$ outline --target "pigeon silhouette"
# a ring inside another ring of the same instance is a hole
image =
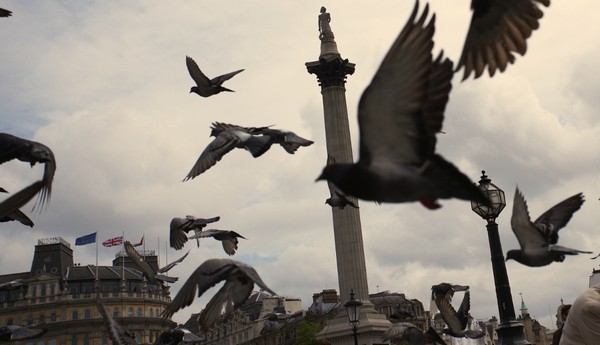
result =
[[[33,221],[23,212],[18,209],[14,211],[3,217],[0,217],[0,222],[18,221],[22,224],[28,226],[33,227],[34,225]],[[7,193],[8,193],[4,188],[0,188],[0,192]]]
[[[382,202],[406,202],[419,201],[429,209],[440,208],[437,199],[452,198],[469,199],[489,206],[489,201],[470,179],[461,172],[451,163],[435,152],[436,134],[441,130],[445,107],[451,87],[452,71],[452,62],[441,54],[432,62],[432,54],[435,14],[427,24],[428,4],[419,19],[415,22],[418,10],[418,0],[410,18],[388,52],[368,87],[364,91],[359,102],[358,115],[360,134],[360,157],[357,163],[339,163],[327,165],[318,179],[331,181],[345,194],[361,199]]]
[[[174,261],[163,267],[156,270],[149,265],[144,259],[137,251],[129,241],[125,241],[124,244],[125,251],[135,264],[140,268],[142,272],[148,279],[148,280],[153,282],[157,281],[162,281],[168,283],[174,283],[179,279],[176,277],[172,277],[161,274],[167,272],[171,269],[176,265],[181,262],[186,258],[189,253],[189,251],[179,259]]]
[[[47,328],[43,327],[39,325],[33,326],[8,325],[0,328],[0,342],[9,342],[30,339],[41,337],[43,335],[47,332]]]
[[[103,319],[105,328],[107,332],[109,337],[112,341],[114,345],[137,345],[134,335],[130,333],[124,329],[115,321],[107,310],[100,296],[99,292],[96,296],[96,306],[99,312]]]
[[[355,208],[359,208],[354,202],[349,199],[340,191],[338,189],[331,181],[328,181],[328,185],[330,192],[330,198],[326,199],[325,204],[327,204],[334,208],[343,209],[348,205]],[[328,155],[327,165],[335,164],[335,159],[332,155]]]
[[[527,204],[523,195],[517,187],[514,198],[513,211],[511,219],[511,226],[520,246],[520,250],[508,250],[506,260],[512,259],[527,266],[534,267],[538,267],[547,265],[553,262],[560,262],[564,261],[566,255],[576,255],[580,253],[591,253],[591,252],[568,248],[556,244],[558,241],[558,231],[566,225],[572,217],[573,213],[579,210],[584,201],[582,192],[572,196],[562,201],[545,212],[532,223],[529,214]]]
[[[188,214],[185,218],[172,218],[170,225],[170,246],[175,249],[178,250],[182,249],[185,244],[188,240],[187,233],[190,231],[198,232],[202,230],[207,224],[215,222],[220,220],[220,217],[218,216],[211,218],[206,219],[202,218],[197,218]]]
[[[468,286],[454,285],[447,283],[440,283],[440,284],[432,286],[432,297],[444,321],[448,327],[443,330],[443,333],[447,334],[453,337],[476,339],[483,337],[485,333],[478,330],[467,329],[469,316],[470,304],[470,294]],[[458,311],[455,310],[451,303],[455,291],[465,291],[463,299]]]
[[[426,332],[424,332],[413,324],[408,322],[393,322],[391,326],[385,331],[382,337],[384,341],[391,341],[392,343],[401,342],[402,344],[419,345],[433,344],[436,343],[443,345],[447,345],[445,341],[440,337],[434,329],[430,327]],[[392,317],[390,317],[390,321],[392,321]]]
[[[246,238],[234,231],[228,230],[209,229],[197,232],[193,235],[188,237],[188,239],[197,239],[201,238],[212,237],[217,240],[221,241],[224,250],[229,256],[234,255],[237,249],[238,239],[239,238],[247,239]]]
[[[503,73],[509,63],[514,63],[513,51],[524,56],[527,49],[527,40],[539,26],[539,21],[543,15],[538,3],[548,7],[551,0],[471,0],[472,18],[460,59],[457,67],[457,71],[464,67],[464,73],[463,80],[467,79],[473,71],[475,78],[481,77],[487,67],[490,77],[498,70]]]
[[[218,318],[222,315],[225,320],[240,306],[247,301],[256,283],[260,288],[272,294],[276,295],[262,280],[254,268],[244,263],[230,259],[208,259],[197,268],[183,285],[170,304],[166,306],[162,314],[164,318],[169,318],[176,312],[192,303],[196,294],[199,298],[210,288],[222,281],[226,281],[219,290],[210,300],[206,306],[200,313],[198,320],[201,330],[205,331],[215,324]]]
[[[191,77],[198,86],[191,87],[190,93],[195,93],[203,97],[207,97],[212,96],[224,91],[232,92],[234,91],[222,86],[223,83],[244,70],[242,69],[216,77],[209,80],[206,76],[200,69],[194,60],[190,57],[186,55],[186,66]]]
[[[12,11],[7,10],[2,8],[0,8],[0,17],[7,17],[12,16]]]
[[[37,194],[41,191],[44,186],[43,180],[35,182],[16,193],[4,200],[0,204],[0,219],[3,219],[12,215],[16,212],[28,202]]]
[[[164,332],[160,334],[154,345],[183,345],[197,343],[205,340],[205,337],[202,337],[191,332],[187,329],[180,326]]]
[[[17,159],[21,161],[30,163],[32,167],[37,163],[44,163],[44,173],[42,178],[43,186],[40,192],[39,197],[40,206],[43,207],[44,204],[50,201],[52,189],[52,184],[56,168],[56,162],[53,152],[46,145],[36,142],[21,138],[5,133],[0,133],[0,164],[4,163],[13,159]]]
[[[239,127],[221,131],[216,134],[215,138],[204,150],[188,174],[183,181],[192,179],[201,174],[216,164],[226,154],[235,148],[242,148],[248,150],[255,158],[260,156],[270,148],[271,144],[271,138],[267,136],[249,134],[244,128]],[[211,132],[211,136],[216,133],[214,127]]]

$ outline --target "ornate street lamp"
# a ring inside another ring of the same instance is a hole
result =
[[[346,307],[349,322],[352,327],[354,340],[354,345],[358,345],[357,326],[359,322],[360,308],[363,304],[360,300],[356,300],[354,297],[355,294],[352,288],[350,294],[350,298],[344,305],[345,309]]]
[[[500,317],[500,323],[497,332],[499,340],[498,345],[517,344],[530,344],[525,338],[523,332],[523,325],[516,320],[513,302],[506,268],[498,230],[498,225],[495,221],[506,205],[505,195],[503,191],[491,182],[491,180],[485,174],[483,170],[479,183],[478,188],[487,196],[491,203],[490,207],[471,201],[471,207],[474,212],[487,221],[488,238],[490,247],[492,266],[495,284],[497,301]]]

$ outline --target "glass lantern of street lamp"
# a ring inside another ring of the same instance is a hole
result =
[[[485,175],[485,171],[482,171],[482,175],[480,179],[478,187],[490,201],[491,205],[490,207],[480,204],[474,201],[471,201],[471,206],[472,210],[485,220],[494,221],[506,205],[505,194],[501,189],[491,182],[487,175]]]
[[[361,307],[363,303],[359,300],[354,299],[355,294],[353,290],[354,289],[351,289],[350,296],[350,298],[344,305],[347,311],[349,322],[352,326],[354,331],[355,329],[356,331],[356,325],[357,325],[359,321],[360,307]]]

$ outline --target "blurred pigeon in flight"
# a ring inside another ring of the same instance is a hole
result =
[[[0,217],[0,222],[18,221],[22,224],[28,226],[33,227],[34,225],[33,221],[24,213],[20,210],[18,209],[14,211],[3,217]],[[4,188],[0,188],[0,192],[7,193],[7,192]]]
[[[9,342],[30,339],[41,337],[43,335],[47,332],[47,328],[43,328],[39,325],[33,326],[8,325],[0,328],[0,342]]]
[[[4,200],[0,204],[0,219],[3,219],[12,215],[16,212],[28,202],[37,194],[41,191],[44,186],[43,180],[35,182],[16,193]]]
[[[100,294],[96,294],[96,306],[98,310],[104,321],[104,324],[109,337],[112,341],[114,345],[137,345],[134,335],[130,333],[124,329],[113,319],[111,315],[107,310],[101,299]]]
[[[226,154],[235,148],[242,148],[248,150],[255,158],[260,156],[270,148],[271,144],[271,138],[267,136],[257,135],[250,134],[242,128],[236,128],[220,131],[215,135],[215,130],[213,127],[211,134],[216,136],[214,140],[205,148],[188,174],[183,181],[186,181],[194,178],[213,166]]]
[[[183,345],[197,343],[205,340],[205,338],[195,334],[191,332],[186,328],[178,326],[168,331],[161,333],[156,341],[153,345]]]
[[[230,259],[208,259],[198,267],[181,287],[179,291],[170,304],[166,306],[162,314],[164,318],[169,318],[176,312],[192,303],[196,294],[199,298],[210,288],[222,281],[226,281],[200,313],[198,320],[200,328],[204,331],[213,326],[224,311],[223,319],[227,319],[238,307],[245,303],[253,290],[255,284],[273,295],[276,295],[262,280],[254,268],[244,263]]]
[[[360,132],[360,158],[356,164],[346,163],[327,165],[318,179],[331,181],[344,193],[361,199],[382,202],[406,202],[419,201],[429,209],[440,208],[437,199],[457,198],[489,205],[489,201],[471,180],[441,156],[435,153],[436,133],[440,132],[453,74],[451,61],[440,54],[432,63],[432,53],[435,15],[425,24],[428,13],[427,4],[422,15],[415,23],[418,10],[418,1],[407,23],[385,57],[369,86],[365,89],[359,102],[358,117]]]
[[[7,10],[2,8],[0,8],[0,17],[8,17],[12,15],[12,11]]]
[[[325,204],[327,204],[334,208],[343,209],[347,206],[351,206],[355,208],[359,208],[354,202],[350,200],[341,192],[338,189],[332,182],[328,181],[328,185],[330,192],[330,198],[326,199]],[[335,159],[332,155],[328,155],[327,165],[335,164]]]
[[[527,49],[527,40],[539,26],[539,21],[543,15],[538,3],[548,7],[551,0],[471,0],[471,9],[473,13],[462,53],[456,70],[464,68],[463,81],[474,71],[475,79],[482,75],[487,67],[490,77],[498,70],[503,73],[509,63],[514,63],[513,51],[524,56]]]
[[[408,322],[393,322],[391,326],[385,331],[382,337],[385,342],[390,341],[393,343],[399,342],[413,345],[424,345],[437,343],[443,345],[447,345],[445,341],[440,337],[434,329],[430,327],[426,332],[424,332],[413,324]],[[393,319],[390,316],[390,321]]]
[[[144,259],[137,251],[129,241],[125,241],[124,244],[125,251],[132,260],[141,270],[148,279],[150,281],[154,281],[158,280],[163,281],[169,283],[174,283],[179,279],[176,277],[172,277],[161,274],[167,272],[176,265],[181,262],[186,258],[189,253],[189,251],[183,256],[180,259],[176,260],[165,266],[156,270],[149,265]]]
[[[468,286],[453,285],[448,283],[442,283],[437,285],[432,286],[432,298],[448,328],[444,329],[442,332],[451,336],[460,338],[464,337],[472,339],[480,338],[484,336],[484,331],[467,329],[470,306],[470,294]],[[465,291],[463,299],[458,311],[455,310],[451,303],[455,291]]]
[[[52,184],[56,168],[56,162],[53,152],[46,145],[36,142],[21,138],[5,133],[0,133],[0,164],[4,163],[13,159],[17,159],[24,162],[29,162],[32,168],[37,163],[44,163],[44,173],[42,178],[43,186],[39,195],[39,200],[41,206],[50,201],[52,189]]]
[[[170,246],[177,250],[181,250],[188,239],[186,234],[190,231],[198,232],[202,230],[207,224],[219,221],[220,217],[218,216],[211,218],[206,219],[202,218],[197,218],[188,214],[185,218],[172,218],[170,225]]]
[[[190,57],[186,55],[186,64],[190,75],[197,85],[192,87],[191,88],[190,93],[195,93],[203,97],[208,97],[224,91],[232,92],[234,91],[222,86],[223,83],[244,70],[242,69],[216,77],[209,80],[207,76],[202,72],[194,60]]]
[[[197,232],[193,235],[188,237],[190,239],[197,239],[201,238],[212,237],[217,240],[221,241],[224,250],[229,256],[234,255],[237,249],[238,239],[239,238],[247,239],[235,231],[228,230],[208,229],[201,231]]]
[[[508,250],[506,260],[513,259],[522,264],[532,267],[545,266],[555,261],[560,262],[564,261],[566,255],[576,255],[580,253],[591,253],[591,252],[568,248],[556,244],[558,241],[558,231],[566,225],[575,211],[579,210],[584,201],[582,193],[574,195],[562,201],[545,212],[532,223],[529,214],[527,204],[521,192],[517,187],[515,195],[511,220],[511,226],[521,248],[518,250]]]

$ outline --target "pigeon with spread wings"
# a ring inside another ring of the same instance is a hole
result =
[[[223,83],[244,70],[242,69],[232,72],[210,79],[202,72],[195,61],[190,57],[186,55],[186,65],[189,73],[196,84],[196,86],[191,86],[190,93],[195,93],[203,97],[208,97],[224,91],[232,92],[234,91],[222,86]]]
[[[235,231],[229,230],[208,229],[196,233],[188,238],[191,239],[197,239],[201,238],[212,237],[216,240],[221,241],[224,250],[229,256],[234,255],[238,247],[238,238],[247,239]]]
[[[174,261],[163,267],[158,269],[155,269],[147,263],[141,255],[137,251],[129,241],[124,242],[125,251],[132,260],[141,270],[148,279],[150,281],[155,281],[157,280],[169,283],[174,283],[179,279],[176,277],[172,277],[162,274],[167,272],[176,265],[181,262],[186,258],[189,253],[189,251],[179,259]]]
[[[513,51],[524,56],[527,49],[527,40],[539,26],[539,21],[543,15],[539,5],[549,6],[551,0],[471,0],[472,17],[457,70],[464,68],[463,81],[473,72],[476,79],[482,75],[487,67],[490,77],[494,75],[497,69],[502,73],[509,64],[514,62]]]
[[[200,297],[210,288],[223,281],[225,282],[200,313],[198,320],[200,328],[205,331],[215,324],[220,315],[226,320],[239,306],[245,303],[253,290],[255,284],[270,293],[276,295],[262,280],[254,268],[244,263],[230,259],[208,259],[197,268],[183,285],[177,294],[163,312],[163,317],[169,318],[176,312],[192,303],[196,295]]]
[[[357,163],[328,164],[318,179],[331,181],[344,193],[361,199],[382,202],[408,202],[419,201],[429,209],[440,208],[437,199],[452,198],[470,200],[489,205],[489,201],[470,179],[451,163],[435,152],[436,146],[436,133],[440,132],[449,95],[453,73],[451,61],[440,54],[436,60],[432,59],[435,14],[427,24],[428,4],[417,20],[418,0],[413,13],[388,52],[368,87],[364,91],[359,102],[358,115],[360,134],[360,157]]]
[[[592,253],[590,252],[564,247],[556,244],[558,241],[558,231],[566,225],[572,217],[573,213],[579,210],[584,201],[582,192],[572,196],[562,201],[545,212],[533,222],[531,222],[526,201],[522,193],[517,187],[515,194],[513,206],[513,211],[511,219],[511,227],[520,245],[520,249],[507,251],[507,260],[513,259],[522,264],[533,267],[545,266],[553,262],[560,262],[564,261],[566,255],[576,255],[580,253]]]
[[[444,321],[448,327],[443,330],[443,333],[447,334],[453,337],[475,339],[483,337],[485,333],[481,331],[468,329],[468,324],[470,305],[470,294],[468,286],[453,285],[448,283],[440,283],[440,284],[432,286],[432,297]],[[455,310],[451,303],[455,291],[465,291],[464,296],[458,311]]]
[[[200,231],[209,224],[220,220],[220,217],[218,216],[206,219],[202,218],[197,218],[188,214],[185,218],[173,218],[170,223],[170,246],[175,249],[178,250],[182,249],[188,239],[187,232],[193,231],[196,233]]]
[[[351,200],[345,195],[330,181],[328,181],[328,185],[330,193],[330,198],[326,199],[325,204],[327,204],[334,208],[343,209],[347,206],[350,206],[355,208],[359,208],[354,201]],[[332,155],[328,155],[327,165],[335,164],[335,159]]]

